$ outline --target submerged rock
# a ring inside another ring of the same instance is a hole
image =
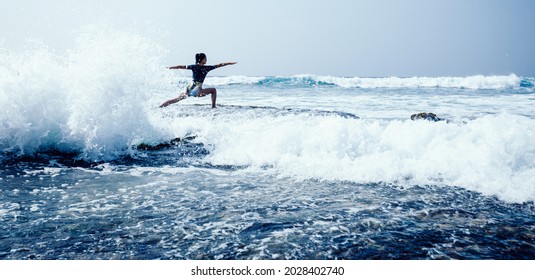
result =
[[[183,138],[175,138],[167,142],[159,143],[154,145],[145,143],[142,143],[132,147],[139,150],[153,151],[165,149],[173,147],[183,143],[189,143],[189,141],[193,140],[197,137],[195,136],[187,136]]]
[[[428,113],[422,112],[423,113],[419,113],[411,115],[411,120],[424,120],[436,122],[444,120],[436,116],[436,114],[432,113]]]

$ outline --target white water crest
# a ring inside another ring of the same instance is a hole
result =
[[[375,78],[367,77],[342,77],[328,76],[306,75],[298,75],[286,77],[280,76],[261,76],[257,77],[243,76],[213,77],[208,77],[205,83],[213,85],[232,85],[237,84],[248,85],[252,84],[274,86],[274,85],[295,86],[311,86],[330,85],[345,88],[363,88],[367,89],[382,88],[451,88],[474,89],[503,89],[525,87],[533,88],[532,80],[519,77],[513,74],[502,76],[488,76],[478,75],[463,77],[379,77]],[[191,79],[186,76],[182,76],[181,80],[186,83]]]
[[[196,132],[199,141],[208,145],[212,150],[205,160],[214,165],[235,165],[261,169],[267,167],[273,168],[280,176],[304,180],[310,179],[323,180],[348,181],[359,183],[371,183],[380,182],[405,185],[432,185],[459,186],[488,195],[495,195],[507,201],[519,202],[535,200],[535,155],[535,119],[505,114],[482,117],[465,123],[400,120],[389,121],[356,119],[335,115],[316,115],[308,113],[273,116],[236,115],[216,116],[217,120],[208,116],[202,117],[194,116],[182,118],[181,122],[188,124],[188,130]]]
[[[0,50],[0,103],[4,112],[0,117],[1,151],[24,155],[47,149],[53,150],[82,152],[82,157],[89,160],[101,160],[109,159],[124,152],[131,143],[139,138],[150,138],[158,134],[148,122],[146,101],[150,98],[153,90],[168,82],[168,73],[161,67],[160,58],[165,51],[157,44],[138,35],[95,26],[81,29],[72,49],[66,53],[58,54],[44,45],[36,45],[20,52],[4,50]]]

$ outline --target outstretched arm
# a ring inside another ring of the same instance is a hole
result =
[[[175,66],[165,67],[170,70],[175,69],[187,69],[187,66],[181,65],[176,65],[178,66]]]
[[[238,62],[225,62],[227,63],[222,63],[215,65],[216,67],[217,68],[229,65],[233,65],[237,63]]]

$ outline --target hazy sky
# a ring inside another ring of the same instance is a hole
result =
[[[218,70],[217,75],[285,75],[306,74],[350,76],[460,76],[480,74],[487,75],[506,75],[513,73],[523,76],[535,76],[535,0],[379,0],[270,0],[196,1],[156,0],[139,1],[131,0],[102,0],[84,1],[66,0],[23,1],[0,0],[0,48],[14,49],[26,46],[28,41],[37,40],[60,52],[69,48],[79,27],[87,24],[104,22],[120,29],[141,34],[154,40],[170,52],[162,63],[172,65],[193,63],[194,53],[206,52],[210,63],[238,61],[237,65]]]

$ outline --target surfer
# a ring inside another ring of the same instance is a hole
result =
[[[232,62],[222,63],[210,66],[206,65],[207,61],[207,56],[203,53],[197,53],[195,57],[196,64],[186,66],[182,65],[167,67],[169,69],[185,69],[192,70],[193,78],[193,82],[186,88],[186,92],[182,93],[176,98],[170,99],[163,103],[160,107],[165,107],[180,101],[190,96],[197,97],[203,97],[210,94],[212,102],[212,108],[216,107],[217,90],[214,88],[209,88],[203,89],[202,86],[205,78],[209,71],[213,70],[220,67],[236,64],[238,62]]]

